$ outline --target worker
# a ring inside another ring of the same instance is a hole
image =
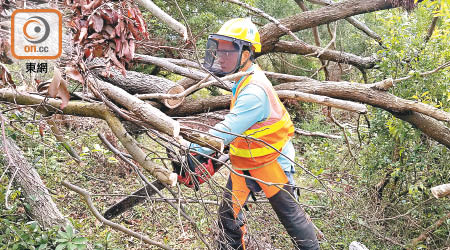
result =
[[[296,249],[313,250],[320,248],[317,240],[312,222],[308,219],[303,210],[295,200],[292,186],[293,182],[293,165],[289,159],[294,159],[295,153],[291,138],[294,133],[294,127],[289,115],[284,106],[279,99],[270,82],[255,61],[255,53],[261,52],[260,35],[256,27],[249,18],[236,18],[226,22],[216,34],[209,35],[204,61],[204,67],[217,76],[223,76],[239,72],[251,73],[236,79],[232,91],[230,113],[226,115],[224,120],[208,132],[213,135],[222,138],[225,144],[230,146],[229,154],[233,170],[230,174],[219,210],[219,224],[222,234],[218,242],[218,249],[245,249],[244,239],[245,227],[241,210],[248,198],[250,192],[263,191],[281,222],[294,242]],[[204,162],[209,176],[214,174],[215,169],[210,160],[197,154],[196,159]],[[206,155],[214,153],[211,149],[193,144],[190,149]],[[178,181],[193,187],[192,177],[188,175],[180,175]],[[204,176],[197,181],[204,182],[206,177]],[[252,177],[262,181],[256,181],[245,177]],[[265,183],[276,183],[279,185],[269,185]]]

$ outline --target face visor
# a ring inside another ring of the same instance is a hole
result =
[[[234,38],[220,35],[210,35],[207,42],[205,55],[204,62],[204,67],[217,76],[221,77],[236,72],[240,69],[242,50],[243,46],[248,46],[248,48],[251,48],[251,43],[249,42]]]

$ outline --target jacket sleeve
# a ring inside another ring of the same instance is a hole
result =
[[[233,141],[237,134],[241,134],[244,132],[254,124],[268,117],[269,109],[269,105],[266,94],[260,87],[253,85],[248,85],[239,95],[232,110],[226,115],[224,120],[214,126],[214,129],[210,129],[209,133],[215,136],[217,136],[223,139],[226,146]],[[198,152],[209,155],[214,151],[206,147],[202,147],[196,144],[191,144],[190,148]],[[220,131],[230,132],[226,133]]]

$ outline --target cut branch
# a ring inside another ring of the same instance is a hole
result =
[[[26,198],[24,202],[30,205],[29,211],[32,218],[37,221],[40,226],[46,229],[56,226],[63,226],[69,223],[58,209],[45,185],[37,172],[31,164],[26,159],[20,149],[12,139],[6,138],[0,135],[0,148],[5,148],[5,151],[0,152],[0,155],[4,154],[8,154],[9,157],[5,157],[6,161],[5,165],[9,166],[8,173],[10,173],[11,183],[14,179],[14,183],[21,188],[23,197]],[[7,201],[8,191],[5,198]]]
[[[172,185],[176,182],[176,174],[160,166],[154,164],[154,163],[147,159],[146,154],[138,147],[136,141],[127,132],[119,120],[107,108],[105,104],[90,103],[75,101],[70,101],[64,110],[58,111],[64,114],[98,118],[107,121],[113,131],[118,138],[127,150],[142,167],[160,181],[167,184]],[[56,113],[61,102],[61,100],[51,98],[45,99],[44,97],[30,94],[24,94],[7,89],[0,89],[0,100],[23,105],[40,105],[37,109],[38,111],[47,115],[49,114]]]
[[[126,71],[126,77],[118,70],[114,66],[107,69],[102,66],[106,64],[104,59],[94,58],[95,59],[87,63],[87,67],[91,68],[90,72],[94,73],[96,77],[104,80],[127,91],[128,93],[133,94],[139,93],[140,94],[152,93],[165,94],[177,94],[183,92],[184,88],[180,85],[174,82],[164,78],[133,71]],[[182,96],[181,98],[165,99],[160,100],[162,104],[169,108],[174,108],[178,106],[183,102],[184,98]]]
[[[450,195],[450,184],[444,184],[442,185],[436,186],[432,188],[431,187],[431,191],[434,197],[438,198],[442,198]]]
[[[293,90],[308,93],[312,93],[347,100],[357,101],[388,110],[388,111],[400,114],[414,111],[434,118],[441,121],[450,122],[450,113],[444,111],[423,103],[415,101],[403,99],[386,92],[371,88],[367,85],[345,82],[322,82],[311,79],[312,80],[306,82],[288,83],[279,85],[275,87],[278,90]]]
[[[314,132],[306,131],[301,129],[297,129],[296,127],[295,132],[296,133],[300,135],[307,136],[314,136],[327,138],[332,139],[340,139],[343,137],[335,135],[330,135],[319,132]]]
[[[133,159],[137,161],[143,168],[162,182],[174,186],[177,182],[177,175],[169,170],[152,162],[151,160],[139,146],[135,139],[128,133],[120,121],[117,117],[110,113],[105,113],[104,119],[108,124],[112,131],[127,150],[130,155],[132,155]]]

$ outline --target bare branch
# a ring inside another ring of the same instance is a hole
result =
[[[347,21],[355,27],[363,32],[368,36],[372,38],[376,41],[382,46],[382,40],[380,36],[375,32],[368,27],[363,23],[359,21],[354,17],[349,17],[344,19]],[[308,0],[309,2],[317,4],[324,6],[327,6],[335,3],[331,2],[333,1],[328,0]]]
[[[129,110],[135,114],[145,122],[149,124],[158,130],[168,134],[169,135],[176,137],[179,135],[180,127],[179,123],[174,120],[163,113],[158,109],[143,101],[130,94],[124,90],[111,84],[101,80],[89,77],[87,81],[94,86],[101,90],[104,94],[117,103],[125,107]]]
[[[353,102],[336,99],[328,97],[311,94],[296,91],[282,90],[277,91],[278,96],[282,99],[293,99],[305,102],[311,102],[346,110],[353,112],[359,113],[360,114],[364,114],[368,111],[365,105]]]
[[[334,139],[340,139],[343,137],[335,135],[330,135],[319,132],[314,132],[306,131],[301,129],[297,129],[296,127],[295,132],[296,133],[300,135],[307,136],[315,136],[327,138]]]
[[[171,28],[181,35],[183,36],[184,40],[188,40],[188,35],[186,27],[177,21],[172,17],[166,13],[162,10],[150,0],[138,0],[139,5],[140,4],[152,12],[152,14],[168,25]]]
[[[105,219],[98,211],[93,204],[90,194],[85,190],[68,182],[64,181],[63,180],[62,185],[71,190],[77,193],[83,197],[88,207],[91,212],[98,220],[112,228],[118,231],[120,231],[135,238],[148,244],[156,246],[163,249],[171,250],[171,248],[160,243],[150,239],[148,236],[140,234],[129,229],[119,224],[110,221]]]
[[[412,249],[416,249],[415,246],[422,241],[426,240],[430,235],[432,233],[436,230],[447,221],[450,217],[450,213],[447,214],[438,220],[433,224],[427,228],[426,228],[424,232],[423,232],[416,238],[412,240],[410,244],[407,248],[408,250]]]
[[[301,13],[296,15],[285,18],[280,20],[280,23],[293,32],[295,32],[328,23],[332,22],[352,16],[380,10],[393,8],[391,1],[381,0],[366,1],[352,0],[348,0],[327,6],[325,6],[319,9]],[[281,36],[283,36],[285,32],[272,23],[268,23],[260,30],[261,36],[261,40],[263,43],[262,54],[271,52]]]

